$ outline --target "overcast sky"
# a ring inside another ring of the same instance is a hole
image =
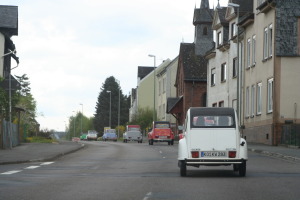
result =
[[[120,81],[120,85],[124,95],[128,95],[137,84],[137,66],[153,66],[153,59],[148,54],[156,55],[156,61],[157,65],[167,58],[172,60],[178,55],[180,43],[184,42],[193,43],[194,27],[192,23],[195,5],[199,9],[201,0],[93,0],[1,0],[1,5],[18,5],[19,23],[18,36],[12,37],[17,49],[17,55],[20,59],[20,66],[12,71],[13,75],[27,74],[31,84],[31,92],[37,103],[38,121],[41,125],[41,129],[53,129],[59,131],[64,131],[70,117],[76,112],[81,111],[83,103],[83,114],[91,118],[95,112],[95,107],[100,89],[106,78],[113,76]],[[217,6],[218,0],[210,0],[210,7]],[[221,6],[225,6],[229,0],[220,0]],[[12,61],[12,66],[16,65]]]

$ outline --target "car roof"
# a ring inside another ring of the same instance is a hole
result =
[[[192,107],[191,106],[190,111],[191,116],[204,115],[229,115],[234,117],[235,113],[233,108],[225,107]]]

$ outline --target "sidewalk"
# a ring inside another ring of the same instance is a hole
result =
[[[61,141],[58,143],[23,143],[19,146],[15,147],[11,149],[6,149],[4,150],[0,149],[0,165],[7,164],[11,164],[31,162],[42,161],[48,161],[53,160],[59,157],[76,151],[84,147],[84,145],[76,142],[65,141]]]
[[[57,143],[23,143],[19,146],[6,150],[0,150],[0,165],[6,164],[23,163],[27,162],[48,161],[53,160],[59,157],[76,151],[84,148],[84,145],[77,142],[64,141]],[[262,154],[269,156],[276,157],[283,159],[296,161],[300,161],[300,148],[289,148],[281,146],[272,146],[260,144],[248,143],[248,150],[254,152]]]

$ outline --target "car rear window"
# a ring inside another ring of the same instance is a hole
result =
[[[155,124],[155,128],[170,128],[170,124],[166,123],[162,123],[158,124]]]
[[[198,116],[193,116],[191,123],[192,123],[191,126],[193,128],[235,128],[235,123],[234,118],[230,115],[196,115]]]

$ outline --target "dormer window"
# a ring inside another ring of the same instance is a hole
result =
[[[231,24],[231,36],[232,38],[237,35],[237,26],[235,22]]]
[[[217,33],[217,44],[218,46],[222,45],[222,32],[221,31]]]

